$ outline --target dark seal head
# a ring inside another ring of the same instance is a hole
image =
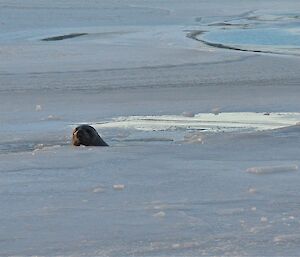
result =
[[[84,145],[87,146],[107,146],[109,145],[105,142],[103,140],[99,135],[96,130],[92,127],[88,125],[80,125],[73,130],[72,141],[73,145],[76,146]]]

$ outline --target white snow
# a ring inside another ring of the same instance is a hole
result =
[[[36,105],[35,111],[36,110],[37,111],[41,111],[42,110],[42,106],[40,105]]]
[[[105,188],[104,188],[100,186],[99,187],[95,187],[92,191],[94,193],[101,193],[105,192]]]
[[[258,174],[268,174],[285,172],[298,171],[298,166],[296,165],[286,165],[284,166],[274,166],[256,167],[252,167],[247,169],[248,174],[249,173]]]
[[[100,123],[92,123],[93,126],[100,129],[109,128],[128,128],[147,131],[174,130],[178,129],[195,130],[222,131],[263,130],[283,128],[297,124],[300,119],[300,113],[273,113],[269,115],[265,115],[264,113],[238,112],[225,112],[218,115],[207,113],[201,113],[194,115],[172,115],[150,116],[138,116],[120,117],[114,118],[110,121],[103,121]]]
[[[114,186],[113,184],[113,189],[118,190],[124,190],[125,189],[125,185],[121,184],[115,184]]]
[[[164,218],[166,215],[166,213],[162,211],[158,212],[154,214],[153,213],[153,217],[158,218]]]

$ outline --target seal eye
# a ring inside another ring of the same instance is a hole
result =
[[[73,131],[73,136],[78,130],[76,127]]]

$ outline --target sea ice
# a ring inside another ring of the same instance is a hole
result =
[[[42,106],[40,105],[36,105],[35,111],[36,110],[37,111],[41,111],[42,110]]]
[[[223,49],[196,40],[214,32],[239,36],[251,33],[253,27],[283,26],[280,31],[294,27],[286,33],[298,37],[300,2],[296,0],[229,1],[135,0],[86,1],[78,0],[1,0],[0,5],[0,209],[0,256],[146,256],[297,256],[299,252],[299,192],[300,177],[298,172],[300,149],[300,122],[299,49],[288,51],[280,49],[280,55],[271,54],[273,47],[265,46],[267,53]],[[73,147],[70,141],[73,127],[83,123],[94,125],[111,147]],[[256,176],[244,171],[248,169],[255,174],[281,173],[269,176]],[[261,222],[261,217],[267,217],[268,222]]]
[[[162,211],[158,212],[154,214],[153,213],[153,217],[158,218],[164,218],[166,215],[166,213]]]
[[[120,191],[125,189],[125,185],[121,184],[115,184],[114,186],[113,184],[113,189]]]
[[[196,115],[194,113],[190,112],[184,112],[183,111],[182,116],[187,117],[193,117]]]
[[[300,234],[287,234],[285,235],[281,235],[275,236],[273,240],[274,242],[274,243],[278,244],[295,243],[299,243],[300,241]]]
[[[94,193],[101,193],[105,192],[105,188],[100,186],[99,187],[95,187],[92,191]]]
[[[286,165],[284,166],[274,166],[256,167],[252,167],[247,169],[248,174],[249,173],[258,174],[267,174],[278,173],[282,173],[294,171],[298,171],[298,166],[296,165]]]

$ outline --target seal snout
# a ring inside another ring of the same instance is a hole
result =
[[[78,129],[80,130],[75,131],[74,135],[76,135],[79,139],[83,138],[84,134],[83,130],[82,129]]]
[[[99,135],[95,129],[91,126],[87,125],[80,125],[73,130],[72,141],[73,145],[78,146],[82,145],[89,146],[108,146]]]

